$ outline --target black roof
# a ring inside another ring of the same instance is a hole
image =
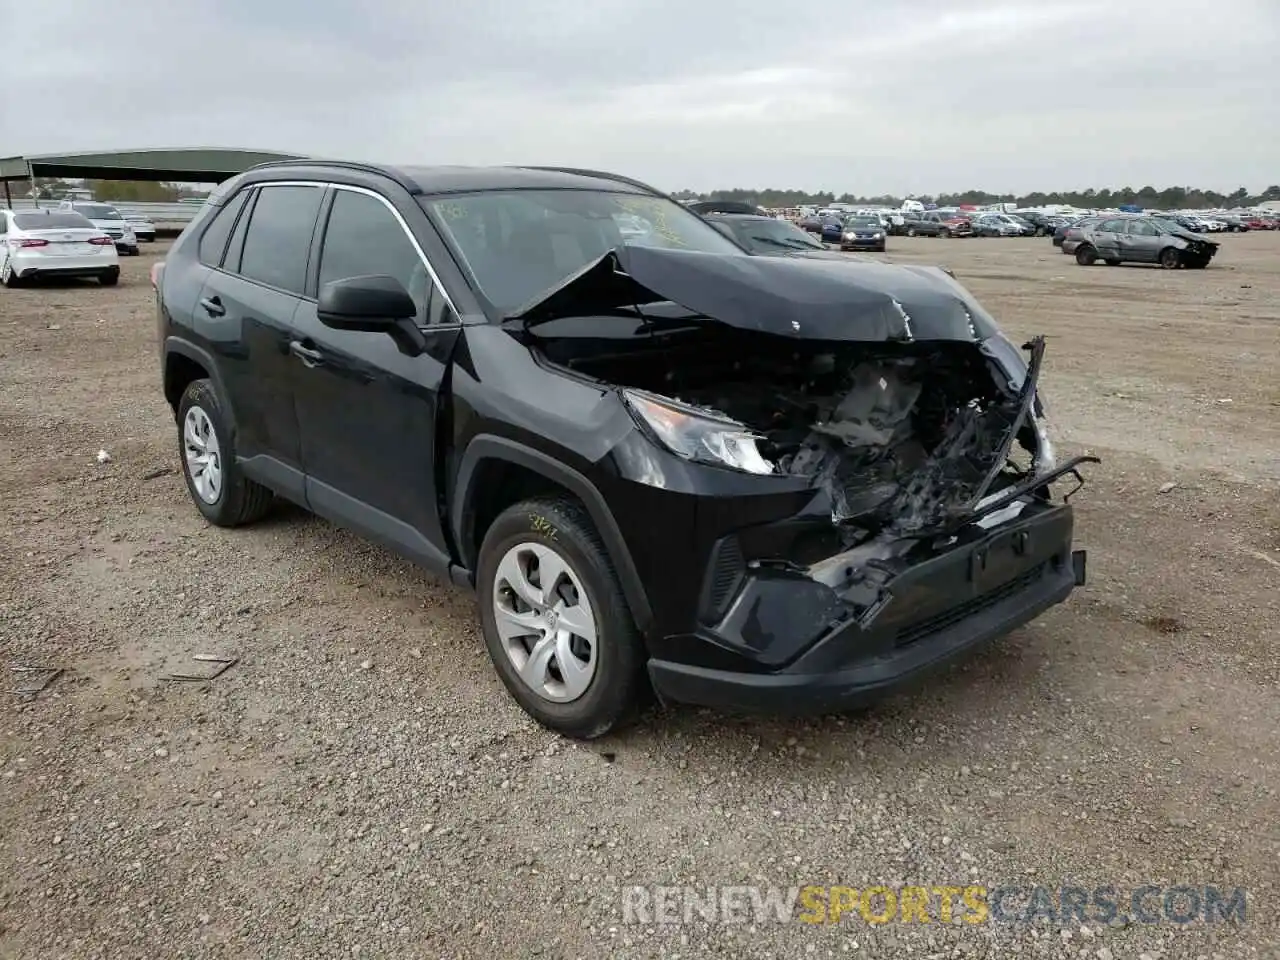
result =
[[[643,183],[624,176],[593,170],[531,166],[398,166],[322,160],[297,160],[263,164],[253,169],[254,178],[264,175],[309,177],[340,173],[381,175],[397,182],[411,193],[433,195],[498,190],[531,189],[564,189],[603,190],[660,196],[659,191]]]

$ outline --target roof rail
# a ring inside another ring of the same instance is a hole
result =
[[[334,167],[384,176],[392,180],[410,192],[418,192],[417,184],[403,176],[400,172],[393,168],[380,165],[353,161],[333,160],[314,158],[302,158],[286,160],[270,161],[250,167],[246,172],[267,168],[311,166],[320,167]]]
[[[664,197],[668,195],[648,184],[632,178],[617,174],[584,168],[553,166],[519,165],[517,168],[550,172],[559,172],[574,175],[597,178],[622,183],[639,188],[651,194]]]

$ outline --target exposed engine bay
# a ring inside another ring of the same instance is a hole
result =
[[[756,447],[773,472],[806,478],[831,493],[833,521],[847,531],[846,546],[880,535],[910,537],[940,530],[963,515],[980,497],[1027,478],[1032,465],[1011,460],[1015,438],[1031,455],[1039,452],[1030,396],[1034,375],[1017,387],[977,343],[960,341],[911,344],[795,342],[742,333],[693,348],[574,358],[567,365],[606,381],[674,400],[705,416],[736,421],[756,437]],[[1033,351],[1033,374],[1042,344]]]

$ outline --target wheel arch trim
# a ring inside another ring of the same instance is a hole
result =
[[[484,433],[471,440],[461,458],[452,499],[449,505],[449,525],[456,542],[461,549],[466,542],[468,518],[474,516],[475,474],[485,461],[503,461],[532,471],[562,486],[582,502],[603,542],[620,580],[623,593],[642,634],[648,634],[653,618],[647,594],[621,531],[604,497],[586,476],[556,459],[517,441]]]

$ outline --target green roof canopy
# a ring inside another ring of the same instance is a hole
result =
[[[33,177],[55,177],[79,179],[108,179],[138,181],[164,181],[218,183],[261,163],[282,160],[304,159],[299,155],[265,151],[213,148],[161,149],[0,158],[0,181],[24,180]]]

